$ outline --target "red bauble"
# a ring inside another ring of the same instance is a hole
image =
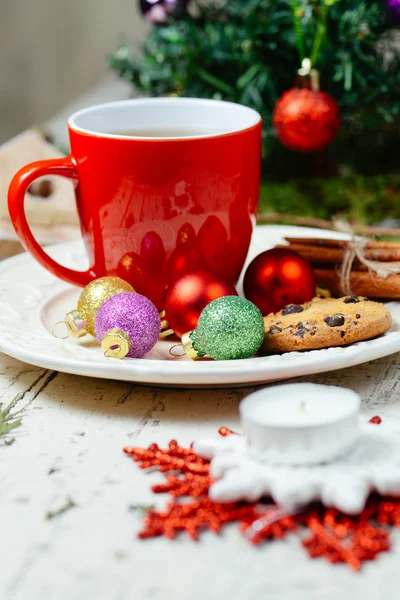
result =
[[[154,262],[158,254],[157,245],[155,250],[149,250],[148,245],[144,242],[142,245],[142,251],[145,250],[144,256],[138,254],[134,252],[127,253],[120,259],[117,269],[117,276],[131,284],[134,288],[136,292],[145,296],[151,300],[160,311],[164,308],[164,298],[167,282],[164,272],[159,269],[163,267],[164,261],[159,264]],[[156,269],[151,269],[151,266],[156,267]]]
[[[244,291],[246,298],[255,304],[265,316],[273,312],[277,312],[289,304],[301,304],[310,300],[315,296],[315,278],[314,273],[308,261],[295,252],[289,249],[281,249],[277,248],[263,252],[252,261],[245,274],[244,281]]]
[[[327,93],[305,88],[301,89],[296,87],[285,92],[277,102],[274,111],[273,120],[278,138],[283,145],[292,150],[306,153],[324,149],[334,138],[340,126],[340,112],[339,107],[335,100]]]
[[[184,334],[196,328],[199,317],[204,308],[212,301],[223,296],[227,296],[238,295],[233,285],[210,272],[202,270],[198,270],[187,274],[175,281],[168,289],[165,301],[165,306],[166,318],[170,327],[180,337]]]
[[[198,232],[197,239],[198,246],[201,254],[204,258],[206,265],[206,269],[216,273],[220,273],[226,271],[225,263],[229,262],[229,256],[227,256],[228,244],[228,236],[227,229],[219,218],[214,215],[210,215],[205,221]]]
[[[188,273],[205,268],[205,262],[195,243],[188,242],[177,246],[171,255],[167,265],[167,279],[169,286],[177,279]]]

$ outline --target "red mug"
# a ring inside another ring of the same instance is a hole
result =
[[[22,168],[14,177],[9,187],[9,212],[16,231],[24,246],[41,264],[59,278],[76,285],[84,286],[94,279],[107,275],[117,275],[130,282],[138,292],[148,296],[161,310],[166,287],[175,278],[193,269],[207,269],[235,284],[243,267],[250,243],[259,194],[262,123],[260,115],[252,109],[233,103],[199,99],[160,98],[131,100],[95,106],[75,113],[68,121],[71,150],[69,157],[36,162]],[[24,209],[24,200],[27,189],[35,179],[47,175],[61,175],[76,182],[76,200],[82,233],[91,266],[89,270],[82,272],[67,268],[54,261],[36,241],[28,225]]]

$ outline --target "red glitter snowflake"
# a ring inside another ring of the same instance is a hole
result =
[[[344,563],[354,570],[359,570],[363,562],[375,559],[377,555],[390,549],[390,536],[388,527],[400,527],[400,500],[372,495],[361,515],[349,516],[334,509],[328,509],[319,504],[310,506],[302,512],[287,514],[278,506],[265,499],[268,504],[253,502],[214,503],[208,496],[209,489],[213,481],[209,474],[209,462],[196,455],[193,450],[180,447],[174,439],[167,449],[160,449],[156,443],[146,448],[125,447],[124,451],[140,464],[141,468],[156,468],[165,474],[166,480],[164,484],[152,486],[153,493],[169,493],[175,500],[167,504],[165,511],[148,510],[144,520],[144,527],[138,536],[143,539],[158,536],[173,538],[180,532],[185,532],[193,539],[198,539],[200,532],[208,529],[218,534],[226,523],[238,522],[243,533],[253,544],[258,545],[268,540],[281,539],[289,532],[309,532],[308,536],[302,539],[302,543],[311,558],[324,558],[333,563]],[[221,428],[220,434],[226,436],[235,433],[227,428]]]

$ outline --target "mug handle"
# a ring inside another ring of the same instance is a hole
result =
[[[44,267],[57,277],[69,283],[83,287],[96,278],[93,268],[83,272],[74,270],[61,265],[54,260],[43,250],[34,237],[26,219],[24,204],[26,192],[34,180],[45,175],[57,175],[77,181],[78,177],[77,170],[70,155],[69,157],[38,161],[27,165],[18,171],[10,183],[8,194],[8,206],[11,219],[16,232],[26,250]]]

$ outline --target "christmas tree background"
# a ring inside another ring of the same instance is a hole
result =
[[[141,54],[136,55],[131,49],[132,40],[123,41],[110,58],[111,67],[136,88],[151,96],[177,95],[229,100],[251,106],[261,113],[264,123],[262,208],[295,214],[313,215],[325,218],[342,210],[356,220],[374,222],[389,214],[400,219],[400,203],[396,202],[400,189],[399,147],[400,135],[400,44],[397,24],[400,20],[400,0],[212,0],[205,3],[195,0],[139,0],[143,15],[154,23]],[[304,58],[309,58],[320,74],[321,89],[331,95],[340,107],[341,127],[334,141],[324,151],[300,153],[285,148],[277,138],[272,119],[275,105],[284,92],[295,85],[298,70]]]

